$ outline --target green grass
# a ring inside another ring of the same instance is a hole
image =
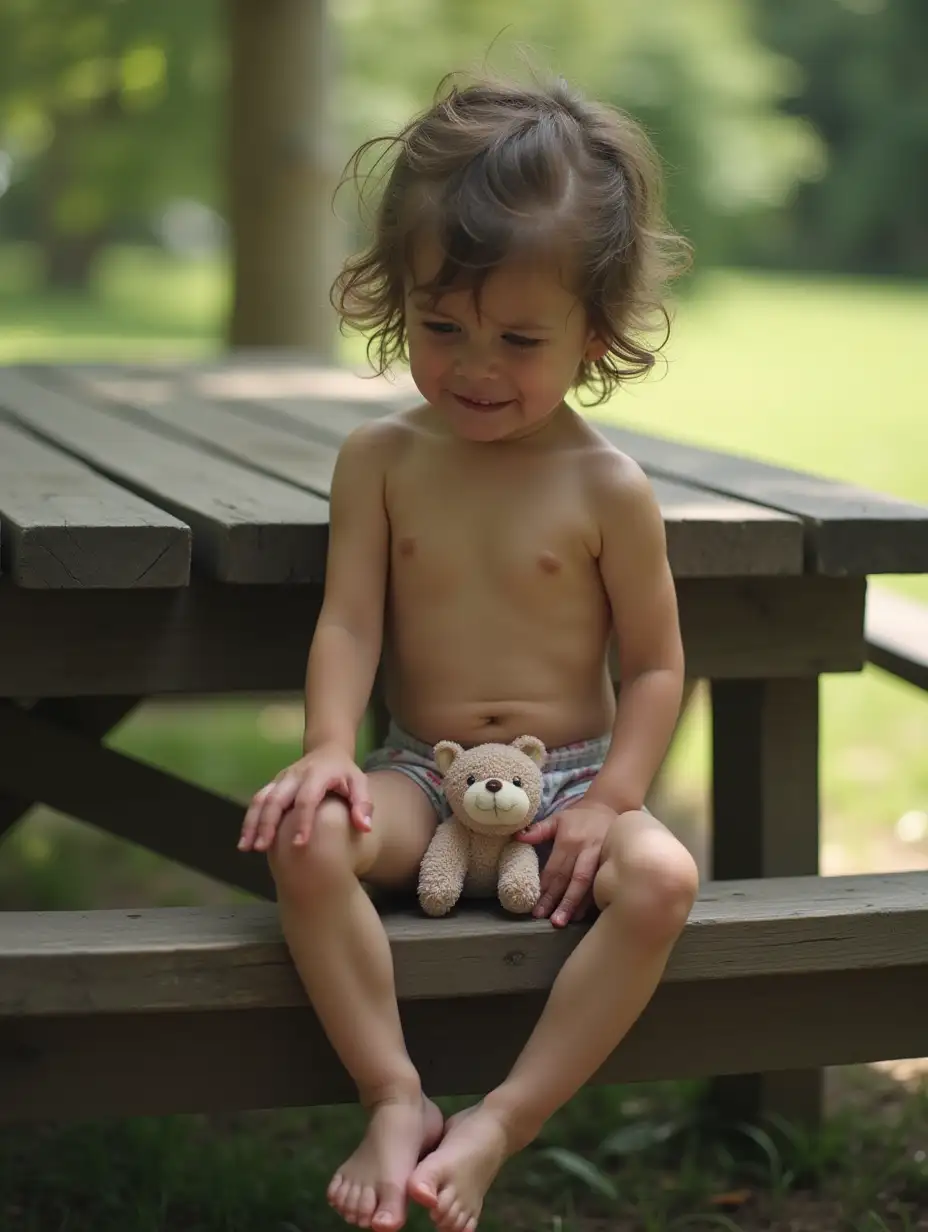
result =
[[[0,247],[0,363],[45,361],[133,360],[177,356],[190,357],[218,350],[228,295],[228,280],[225,269],[214,259],[187,261],[170,258],[154,250],[114,248],[102,257],[89,295],[59,293],[51,296],[38,289],[37,253],[27,245]]]
[[[928,1207],[928,1166],[917,1144],[928,1134],[928,1092],[914,1093],[892,1123],[840,1113],[816,1136],[775,1126],[734,1128],[709,1134],[698,1116],[698,1085],[656,1082],[632,1087],[587,1089],[550,1121],[540,1141],[508,1165],[489,1198],[480,1232],[670,1232],[688,1227],[752,1231],[789,1227],[801,1232],[908,1232]],[[344,1226],[323,1202],[329,1176],[355,1145],[364,1120],[356,1108],[261,1112],[228,1118],[178,1117],[90,1123],[34,1131],[0,1130],[0,1228],[5,1232],[167,1232],[335,1232]],[[408,1226],[415,1232],[432,1226],[415,1207]],[[461,1101],[442,1101],[449,1112]]]

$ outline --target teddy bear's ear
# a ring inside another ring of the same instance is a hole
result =
[[[442,741],[434,746],[433,754],[437,765],[442,775],[446,774],[453,762],[464,750],[459,744],[451,741]]]
[[[523,752],[540,767],[544,764],[547,754],[545,746],[538,738],[531,736],[520,736],[512,742],[513,746]]]

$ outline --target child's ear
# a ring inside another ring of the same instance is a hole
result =
[[[603,358],[608,349],[608,344],[596,334],[591,334],[584,352],[584,360],[588,363],[595,362]]]
[[[463,748],[457,743],[450,741],[442,741],[434,746],[433,754],[437,765],[441,773],[445,775],[456,757],[463,753]]]

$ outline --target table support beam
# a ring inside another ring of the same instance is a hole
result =
[[[0,702],[0,747],[5,751],[0,770],[0,792],[23,801],[37,801],[150,849],[205,874],[264,897],[273,898],[272,880],[264,857],[237,852],[236,844],[245,808],[238,802],[215,794],[99,744],[85,734],[62,727],[12,702]]]
[[[816,677],[712,682],[713,796],[712,876],[719,880],[813,874],[819,872],[819,681]],[[756,1120],[772,1114],[812,1128],[822,1116],[822,1076],[820,1071],[784,1071],[774,1073],[738,1075],[715,1080],[709,1094],[714,1112],[728,1120]]]
[[[46,720],[67,731],[95,741],[100,740],[118,725],[136,706],[139,699],[135,697],[102,696],[85,698],[42,698],[27,708],[33,716]],[[0,844],[20,819],[28,813],[37,801],[0,792]]]

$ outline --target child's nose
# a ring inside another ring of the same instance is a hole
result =
[[[485,786],[487,790],[493,793],[499,792],[502,788],[502,784],[500,780],[496,779],[491,779],[486,782]]]

